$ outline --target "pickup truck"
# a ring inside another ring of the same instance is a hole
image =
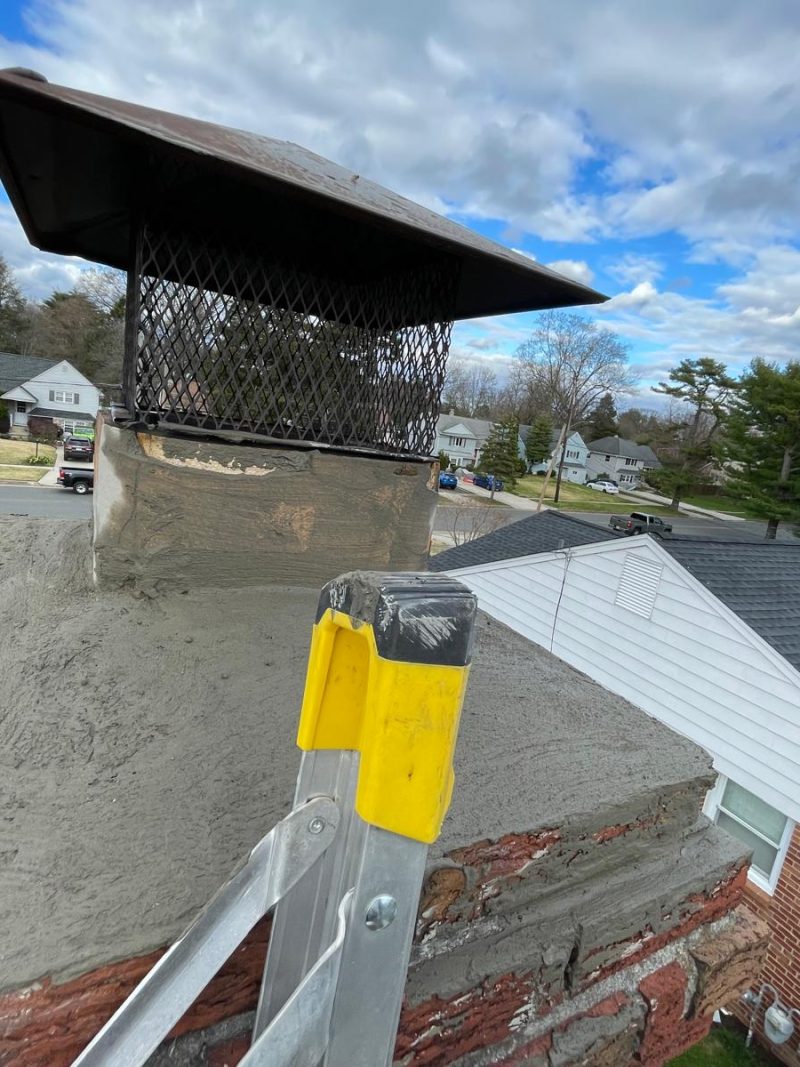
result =
[[[655,516],[643,513],[633,512],[629,516],[611,515],[609,525],[615,530],[629,535],[640,534],[646,531],[661,533],[672,533],[672,525]]]
[[[77,467],[61,466],[56,480],[65,488],[71,488],[75,493],[83,495],[93,488],[94,480],[94,472],[93,468],[85,467]]]

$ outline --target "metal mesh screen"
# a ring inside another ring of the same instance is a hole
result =
[[[237,430],[274,438],[384,453],[422,456],[431,454],[452,324],[449,320],[457,280],[452,265],[445,260],[367,285],[316,277],[286,266],[271,264],[253,250],[223,246],[222,242],[178,235],[167,228],[145,225],[140,232],[129,308],[134,317],[126,354],[126,400],[138,417],[156,417],[160,422],[217,430]]]

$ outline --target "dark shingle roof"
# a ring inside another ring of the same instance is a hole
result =
[[[598,452],[628,458],[643,459],[640,448],[636,443],[618,436],[607,436],[588,443],[589,452]]]
[[[697,540],[663,539],[659,541],[662,547],[796,668],[800,669],[800,542],[732,542]]]
[[[532,515],[465,544],[444,551],[429,559],[429,569],[433,571],[450,570],[545,552],[592,543],[617,539],[618,535],[586,521],[551,510]]]
[[[58,361],[47,358],[10,353],[0,352],[0,393],[6,392],[34,378],[55,365]]]
[[[96,416],[88,412],[85,412],[60,409],[54,409],[37,406],[30,409],[28,414],[41,417],[76,419],[94,421]]]

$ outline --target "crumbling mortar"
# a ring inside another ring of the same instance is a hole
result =
[[[728,931],[735,923],[735,915],[729,914],[717,920],[699,927],[682,939],[668,944],[645,959],[607,977],[571,997],[555,1004],[545,1016],[537,1015],[534,1010],[535,996],[531,997],[529,1011],[530,1025],[519,1029],[507,1044],[494,1046],[490,1057],[480,1060],[464,1060],[465,1066],[476,1067],[495,1062],[500,1055],[512,1053],[519,1047],[565,1024],[574,1017],[590,1010],[592,1006],[617,993],[624,993],[635,1003],[639,998],[638,987],[642,980],[670,963],[677,962],[685,972],[687,980],[684,1002],[684,1015],[688,1015],[697,985],[697,969],[689,950],[704,938],[718,936]]]

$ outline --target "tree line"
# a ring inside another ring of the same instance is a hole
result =
[[[13,273],[5,260],[0,255],[0,351],[67,360],[96,385],[115,385],[121,383],[125,309],[125,275],[117,271],[96,269],[84,271],[75,286],[68,291],[54,290],[45,300],[33,301],[25,298]]]

